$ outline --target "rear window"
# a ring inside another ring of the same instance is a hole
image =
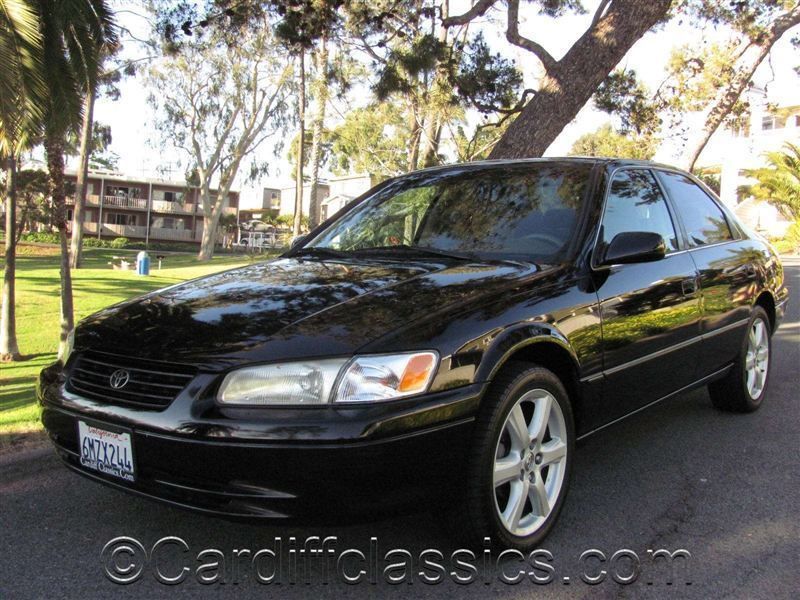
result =
[[[711,197],[689,178],[682,174],[671,172],[658,172],[677,210],[686,229],[690,245],[694,247],[723,242],[734,239],[728,222],[722,210]]]

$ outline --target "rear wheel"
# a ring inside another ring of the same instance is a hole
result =
[[[759,408],[766,393],[769,376],[771,345],[771,334],[768,316],[762,307],[756,306],[749,322],[739,355],[732,369],[724,378],[709,385],[709,392],[714,406],[722,410],[737,412],[753,412]]]
[[[466,515],[470,518],[472,531],[478,541],[487,536],[504,547],[526,550],[535,547],[548,533],[560,512],[567,491],[574,444],[572,411],[567,394],[561,381],[549,370],[523,363],[515,363],[498,376],[484,401],[477,421],[468,482]]]

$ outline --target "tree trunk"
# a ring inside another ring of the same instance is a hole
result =
[[[718,129],[748,86],[756,70],[770,52],[773,46],[788,29],[800,23],[800,5],[777,18],[761,38],[757,40],[755,55],[750,63],[743,68],[732,81],[730,87],[723,92],[716,100],[707,117],[701,137],[687,158],[687,170],[693,171],[700,155],[707,145],[710,138]]]
[[[70,253],[70,266],[74,269],[80,268],[82,256],[82,237],[83,233],[82,226],[84,219],[89,162],[92,148],[93,113],[95,98],[94,92],[88,92],[84,101],[84,118],[82,126],[79,168],[77,173]]]
[[[665,17],[672,4],[672,0],[614,0],[606,12],[591,26],[560,60],[551,65],[541,83],[540,88],[509,127],[490,153],[489,158],[541,157],[549,146],[589,100],[601,83],[623,58],[636,41]]]
[[[64,143],[63,136],[48,130],[45,140],[45,150],[49,173],[51,198],[54,209],[54,220],[59,233],[61,250],[60,269],[61,283],[60,306],[60,335],[58,353],[59,360],[65,356],[67,338],[74,326],[73,301],[67,232],[66,210],[64,184]]]
[[[202,231],[200,248],[197,259],[201,261],[209,261],[213,256],[215,246],[216,228],[221,210],[217,211],[217,204],[220,203],[220,194],[217,195],[216,202],[212,206],[210,194],[210,184],[206,181],[202,181],[198,190],[198,194],[202,203],[203,213],[203,231]],[[216,220],[214,217],[216,212]]]
[[[407,171],[410,172],[416,170],[419,162],[419,152],[421,137],[421,128],[419,123],[417,106],[413,100],[409,102],[408,115],[409,140],[408,144],[409,150],[407,165]]]
[[[320,43],[320,47],[316,57],[316,80],[314,89],[316,108],[312,122],[312,142],[310,158],[310,191],[309,228],[313,229],[321,222],[321,208],[318,196],[320,166],[322,155],[322,149],[327,102],[329,98],[329,87],[327,75],[328,57],[327,39],[324,35]]]
[[[305,110],[305,70],[304,51],[301,50],[298,58],[299,72],[299,89],[298,110],[299,136],[295,183],[296,183],[295,206],[295,210],[293,222],[293,235],[297,236],[301,234],[303,202],[303,166],[305,155],[305,130],[304,126]]]
[[[212,211],[210,217],[204,215],[204,223],[201,241],[200,251],[198,255],[198,260],[207,261],[212,259],[215,247],[217,228],[222,210],[215,207]]]
[[[2,295],[2,309],[0,313],[0,361],[4,362],[19,360],[20,356],[16,334],[15,307],[15,255],[16,237],[15,233],[16,219],[16,156],[7,158],[6,171],[7,176],[6,187],[6,199],[5,265]]]

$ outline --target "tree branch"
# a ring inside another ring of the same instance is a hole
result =
[[[443,19],[442,23],[443,27],[447,28],[455,26],[464,25],[476,18],[484,15],[492,6],[496,4],[497,0],[479,0],[466,12],[461,15],[457,15]]]
[[[508,20],[506,38],[512,44],[522,48],[534,54],[541,62],[546,72],[550,73],[558,63],[549,52],[536,42],[519,34],[519,0],[508,0]]]
[[[591,26],[596,25],[603,16],[607,8],[610,4],[612,0],[602,0],[599,5],[594,14],[591,22]]]

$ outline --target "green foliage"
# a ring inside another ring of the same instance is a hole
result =
[[[392,176],[405,172],[407,168],[408,147],[406,142],[409,132],[404,115],[391,103],[386,102],[372,105],[349,112],[342,123],[334,129],[331,135],[331,166],[335,173],[360,172]]]
[[[129,239],[125,237],[118,237],[113,239],[110,243],[110,248],[121,249],[127,247],[129,243]]]
[[[719,196],[721,189],[721,177],[719,171],[700,170],[696,170],[692,173]]]
[[[602,125],[596,132],[586,134],[578,138],[570,151],[570,155],[642,159],[652,159],[657,149],[658,143],[654,138],[646,136],[639,136],[631,134],[625,135],[615,131],[610,124]]]
[[[104,47],[117,45],[117,28],[107,0],[39,0],[44,59],[44,78],[48,88],[47,125],[48,131],[62,138],[70,128],[79,128],[84,94],[96,88],[100,75]]]
[[[796,220],[788,227],[783,237],[777,240],[772,241],[773,245],[778,252],[782,254],[791,254],[800,252],[800,220]]]
[[[620,133],[626,134],[632,131],[639,135],[650,135],[657,132],[661,123],[656,102],[652,100],[646,87],[638,81],[635,70],[620,69],[611,73],[596,91],[594,98],[594,104],[599,110],[619,116],[621,121]]]
[[[32,232],[28,233],[23,233],[20,239],[23,241],[39,243],[58,244],[60,243],[60,239],[58,233],[42,232]]]
[[[30,146],[33,139],[41,132],[47,93],[44,79],[43,50],[37,6],[32,0],[0,0],[0,76],[0,158],[18,154]]]
[[[752,38],[759,37],[781,12],[789,9],[797,3],[787,0],[683,0],[681,9],[691,17],[698,17],[709,22],[714,25],[721,25],[730,27],[736,31]]]
[[[755,197],[769,202],[788,218],[794,220],[800,219],[800,145],[785,143],[783,151],[769,152],[765,154],[767,166],[762,168],[746,170],[745,176],[755,178],[758,182],[750,187],[750,191]]]

